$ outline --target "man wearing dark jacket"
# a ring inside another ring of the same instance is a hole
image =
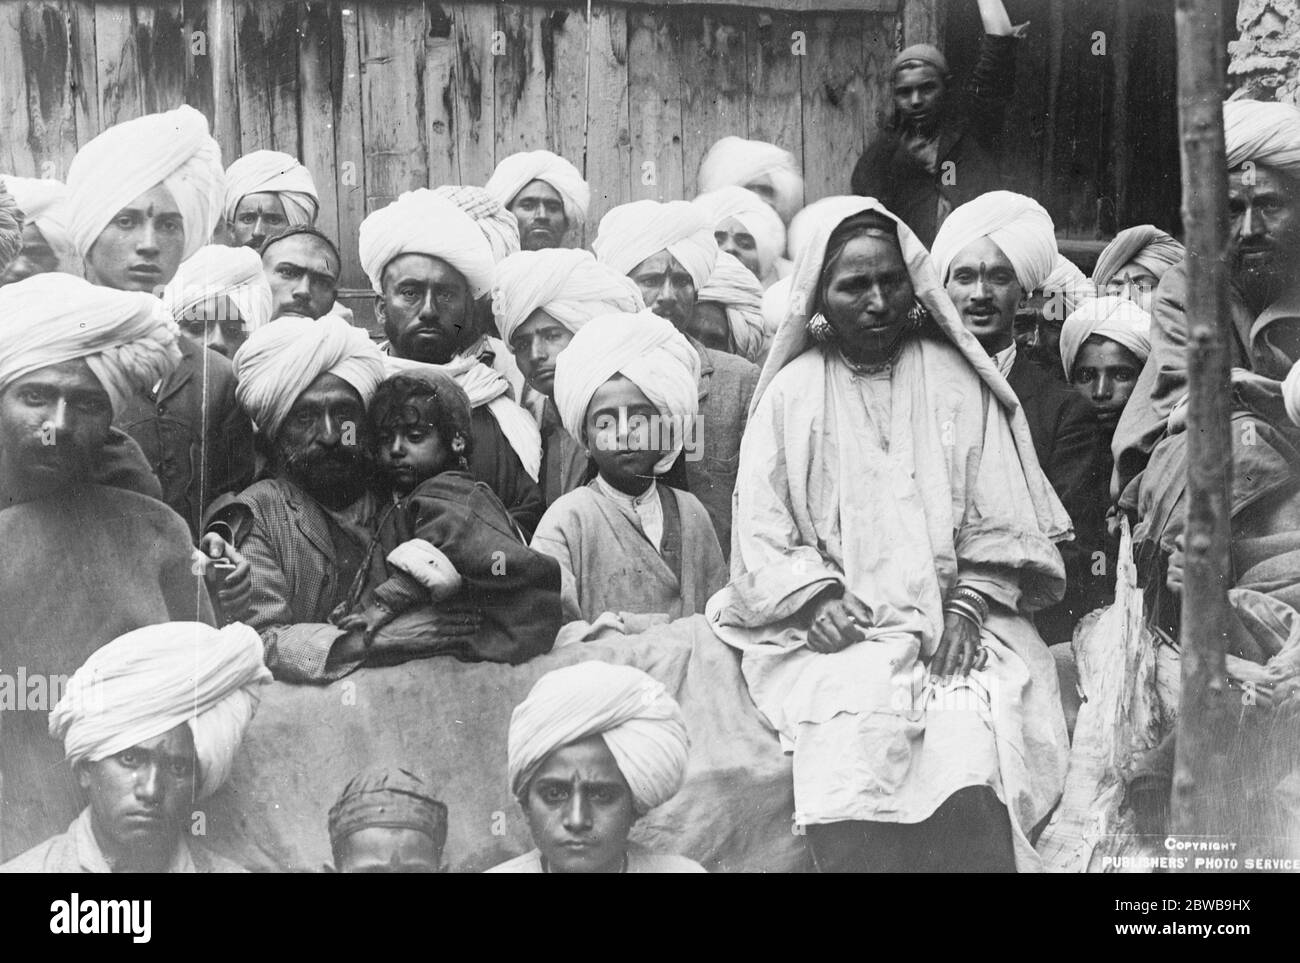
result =
[[[949,211],[983,193],[1003,186],[1000,143],[1006,109],[1014,91],[1015,45],[1023,26],[1013,27],[1001,0],[978,0],[984,30],[978,63],[968,86],[968,103],[964,112],[955,104],[946,58],[935,47],[921,43],[904,49],[895,59],[891,71],[895,110],[893,124],[869,144],[852,172],[852,193],[878,198],[913,230],[928,248]]]

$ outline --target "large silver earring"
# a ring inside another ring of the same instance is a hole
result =
[[[829,321],[820,313],[816,313],[807,321],[807,329],[811,337],[819,343],[827,343],[834,339],[835,332]]]
[[[929,311],[921,301],[917,299],[906,315],[910,330],[917,330],[931,317]]]

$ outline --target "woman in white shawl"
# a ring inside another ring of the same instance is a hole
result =
[[[815,862],[822,870],[1030,870],[1039,867],[1029,837],[1062,790],[1068,744],[1052,658],[1025,615],[1061,597],[1065,573],[1053,540],[1069,535],[1069,520],[1038,466],[1025,419],[1013,394],[949,302],[930,257],[911,231],[872,198],[858,198],[855,211],[820,226],[796,265],[790,311],[777,335],[755,394],[741,453],[731,583],[708,604],[709,619],[722,640],[741,650],[750,692],[793,756],[796,820],[806,827]]]

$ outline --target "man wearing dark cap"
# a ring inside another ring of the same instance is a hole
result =
[[[929,247],[949,211],[981,194],[1004,186],[1000,162],[1000,141],[1006,109],[1014,91],[1016,41],[1027,24],[1013,27],[1002,0],[977,0],[984,30],[979,59],[968,87],[968,102],[962,111],[954,101],[947,60],[937,48],[924,43],[905,48],[892,63],[894,115],[891,125],[869,144],[854,169],[851,182],[852,193],[878,198],[916,233],[925,246]]]
[[[367,769],[350,780],[329,813],[328,824],[335,871],[342,873],[434,873],[442,871],[442,855],[447,833],[447,806],[432,797],[424,779],[404,769]]]

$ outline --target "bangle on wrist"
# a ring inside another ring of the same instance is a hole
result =
[[[959,601],[967,603],[979,613],[981,623],[987,618],[990,610],[989,602],[983,594],[974,589],[959,585],[950,595],[949,602]]]

